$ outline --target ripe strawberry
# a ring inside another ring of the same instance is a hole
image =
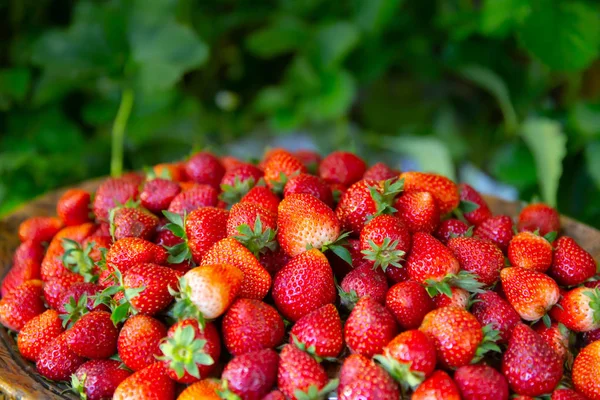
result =
[[[255,186],[263,176],[263,172],[257,167],[251,164],[245,163],[239,163],[239,164],[227,170],[220,183],[220,187],[222,191],[220,198],[229,204],[235,204]]]
[[[461,400],[460,393],[455,383],[445,371],[438,370],[418,387],[412,395],[411,400]]]
[[[310,173],[316,175],[318,171],[319,164],[321,163],[322,159],[321,155],[317,152],[312,150],[305,150],[301,149],[294,152],[294,156],[302,162]]]
[[[227,382],[227,394],[231,393],[236,395],[245,400],[260,400],[264,398],[274,385],[276,383],[279,358],[278,354],[272,349],[263,349],[235,357],[226,365],[222,375],[222,379]]]
[[[123,275],[123,285],[125,292],[129,289],[144,288],[137,295],[129,299],[132,307],[137,311],[143,314],[149,315],[153,315],[165,309],[172,301],[173,297],[170,293],[169,288],[176,289],[178,282],[178,275],[174,270],[170,268],[148,263],[149,264],[139,264],[130,268]]]
[[[240,229],[243,225],[247,225],[252,230],[259,219],[262,230],[259,232],[252,232],[256,237],[247,238],[250,240],[255,238],[258,239],[270,228],[274,233],[277,227],[277,222],[276,215],[267,209],[255,203],[236,203],[230,208],[227,224],[227,236],[233,237],[242,236],[244,235]]]
[[[156,179],[149,180],[145,183],[140,196],[141,205],[153,213],[158,214],[162,211],[167,209],[175,197],[180,193],[181,189],[179,185],[174,181],[167,179],[156,178]]]
[[[283,268],[276,275],[273,283],[272,294],[275,304],[284,317],[292,321],[296,321],[305,315],[327,304],[336,302],[336,291],[331,267],[323,253],[316,249],[311,249],[296,256]]]
[[[64,265],[63,258],[65,254],[65,240],[70,240],[74,242],[80,243],[85,239],[91,235],[96,228],[94,224],[90,223],[86,223],[78,226],[71,226],[61,229],[54,237],[51,241],[41,265],[40,275],[43,281],[45,281],[52,277],[63,275],[70,273],[69,269]]]
[[[523,208],[520,213],[517,226],[519,231],[529,231],[533,232],[539,230],[539,233],[542,237],[551,232],[559,232],[561,228],[560,221],[560,217],[558,213],[554,208],[542,203],[533,203]]]
[[[457,369],[454,375],[454,381],[459,390],[463,400],[508,400],[509,396],[509,388],[505,377],[493,368],[487,365],[469,365],[463,366]]]
[[[186,213],[189,213],[202,207],[215,207],[218,203],[218,191],[212,186],[204,184],[194,184],[188,188],[184,188],[181,192],[174,197],[168,207],[168,211],[182,215]]]
[[[122,239],[126,237],[138,237],[147,240],[151,240],[154,236],[159,223],[158,217],[143,208],[125,207],[120,207],[110,211],[111,228],[111,232],[116,240]]]
[[[572,377],[574,386],[577,391],[592,400],[600,399],[600,371],[598,368],[600,361],[600,341],[596,341],[588,345],[580,351],[575,360],[572,371]]]
[[[96,192],[93,204],[93,210],[97,219],[101,221],[108,221],[109,215],[109,211],[114,208],[119,204],[124,204],[129,200],[136,200],[139,194],[138,183],[134,180],[124,177],[119,178],[110,178],[104,181],[99,187]]]
[[[560,294],[558,286],[552,279],[543,273],[532,270],[516,267],[512,267],[501,270],[501,276],[502,288],[509,302],[522,319],[529,321],[535,321],[545,316],[547,311],[558,302]],[[525,297],[523,293],[527,294]]]
[[[54,217],[30,217],[24,221],[19,225],[18,234],[21,241],[22,242],[30,241],[36,243],[48,242],[60,231],[63,226],[62,220]]]
[[[364,263],[347,274],[343,279],[340,285],[341,290],[339,290],[342,304],[348,309],[351,310],[359,299],[363,297],[368,296],[381,304],[385,303],[388,286],[385,274],[380,270],[374,270],[369,264]]]
[[[185,170],[185,163],[181,162],[174,163],[163,163],[157,164],[152,167],[152,175],[156,177],[173,180],[175,182],[181,182],[189,180],[189,178]]]
[[[29,241],[25,241],[20,244],[15,251],[13,255],[12,262],[13,267],[18,267],[22,264],[26,262],[33,262],[38,264],[38,269],[44,257],[46,251],[43,245],[39,242]]]
[[[81,396],[89,400],[101,400],[111,398],[119,384],[132,374],[126,368],[121,368],[121,362],[114,360],[90,360],[81,365],[72,377],[71,381],[73,389]]]
[[[340,151],[334,151],[324,158],[319,165],[319,174],[322,179],[329,183],[338,183],[348,186],[362,179],[367,167],[364,161],[359,157],[352,153]]]
[[[435,237],[443,243],[447,244],[449,240],[453,237],[461,237],[466,236],[469,230],[469,226],[463,222],[457,219],[448,219],[441,222],[438,228],[434,234]]]
[[[175,235],[168,227],[171,222],[167,218],[162,218],[157,229],[157,233],[154,239],[154,243],[162,247],[166,248],[170,248],[182,243],[184,243],[184,239]]]
[[[156,361],[155,356],[161,355],[160,346],[160,342],[167,334],[167,328],[158,320],[146,315],[139,314],[133,316],[126,320],[119,334],[117,343],[118,353],[120,358],[127,367],[134,371],[141,370]]]
[[[423,191],[430,192],[436,200],[441,215],[447,214],[458,206],[460,201],[457,185],[449,179],[443,176],[431,173],[425,173],[412,171],[400,174],[400,179],[404,181],[404,191]]]
[[[520,322],[520,317],[511,305],[505,300],[499,296],[496,292],[490,291],[486,291],[475,295],[475,301],[471,309],[472,314],[475,316],[482,326],[490,325],[499,332],[500,338],[497,343],[507,343],[512,333],[514,326]]]
[[[301,161],[288,152],[283,150],[280,150],[267,159],[264,168],[264,178],[268,187],[278,193],[281,193],[288,179],[298,174],[307,172],[306,168]]]
[[[57,203],[57,214],[64,224],[66,226],[80,225],[90,221],[90,201],[91,197],[89,192],[81,189],[69,189],[61,196]]]
[[[384,346],[394,338],[398,332],[398,327],[393,316],[386,308],[369,297],[364,297],[359,300],[347,319],[344,328],[344,338],[349,349],[354,353],[362,354],[366,357],[370,357],[381,352]]]
[[[284,394],[280,391],[278,390],[274,390],[270,392],[261,400],[286,400],[286,398]]]
[[[282,249],[278,247],[276,251],[267,250],[264,254],[260,254],[259,261],[272,277],[288,263],[291,259]]]
[[[552,308],[550,312],[552,318],[566,326],[567,328],[576,332],[586,332],[600,328],[600,288],[593,289],[582,286],[563,293],[561,298],[556,307]]]
[[[214,189],[219,188],[220,181],[225,173],[225,169],[217,157],[210,153],[206,152],[199,152],[190,157],[185,166],[185,170],[189,178],[193,181],[199,184],[206,184],[212,186]]]
[[[493,285],[500,278],[500,272],[504,266],[504,257],[502,251],[494,244],[477,238],[467,237],[457,237],[449,240],[447,245],[459,262],[461,269],[472,273],[476,275],[478,281],[487,286]]]
[[[305,173],[303,173],[290,178],[286,184],[283,192],[284,198],[286,198],[293,194],[309,194],[317,198],[329,207],[333,207],[333,195],[331,189],[324,180],[316,176]]]
[[[70,314],[75,315],[76,319],[90,311],[106,311],[109,309],[103,304],[95,305],[95,296],[102,292],[102,287],[99,286],[90,282],[75,282],[65,289],[60,299],[58,307],[55,309],[62,314]],[[77,305],[77,309],[72,308],[73,305]],[[81,300],[84,295],[86,299]],[[81,303],[81,307],[78,307],[79,303]]]
[[[177,398],[177,400],[221,400],[221,396],[218,394],[222,389],[222,385],[220,381],[214,378],[208,378],[194,383],[185,388]]]
[[[203,207],[191,212],[185,220],[185,233],[187,236],[187,242],[195,263],[200,264],[205,252],[214,244],[227,236],[226,228],[228,216],[228,212],[222,209],[211,207]]]
[[[116,353],[117,347],[118,330],[111,320],[110,313],[103,311],[93,311],[84,315],[66,332],[65,339],[70,349],[78,355],[82,357],[94,359],[102,359],[107,358]]]
[[[363,179],[368,179],[380,181],[381,180],[385,180],[398,177],[400,173],[399,171],[391,168],[383,162],[378,162],[366,170],[362,178]]]
[[[20,354],[25,358],[34,362],[38,359],[39,355],[45,348],[51,342],[63,332],[62,324],[58,314],[55,310],[47,310],[28,321],[23,327],[19,333],[17,340],[17,344]]]
[[[43,286],[43,295],[46,302],[50,308],[57,309],[63,304],[62,299],[67,289],[75,283],[83,282],[84,278],[80,275],[71,273],[53,278],[46,281]]]
[[[164,339],[160,346],[163,356],[157,358],[163,361],[169,377],[178,382],[187,384],[195,382],[205,377],[213,371],[219,359],[221,351],[221,343],[218,331],[212,323],[206,323],[203,328],[196,320],[186,319],[176,323],[169,329],[167,338]]]
[[[409,253],[411,246],[411,236],[408,227],[400,218],[389,215],[381,215],[373,218],[366,224],[360,233],[360,249],[364,257],[373,268],[380,267],[386,273],[388,269],[399,268],[404,268],[401,264],[405,255]]]
[[[28,259],[20,262],[18,265],[14,265],[9,271],[2,281],[0,288],[0,296],[5,297],[11,292],[27,281],[35,279],[40,279],[40,262],[32,259]]]
[[[572,355],[569,349],[570,335],[570,331],[562,324],[554,322],[548,327],[542,322],[538,322],[533,327],[534,329],[541,337],[555,352],[559,357],[563,363],[569,359],[571,366],[573,360]]]
[[[153,399],[170,400],[175,399],[175,383],[168,377],[166,369],[162,362],[155,362],[147,367],[134,373],[121,382],[116,389],[113,396],[113,400]]]
[[[293,338],[292,342],[310,354],[320,358],[337,357],[341,351],[344,345],[342,327],[342,323],[334,304],[328,304],[306,315],[298,320],[291,329],[290,334]]]
[[[450,274],[458,274],[460,267],[459,263],[450,250],[440,242],[428,233],[418,232],[413,235],[412,249],[406,262],[405,268],[407,268],[410,278],[418,282],[423,283],[441,282]]]
[[[446,293],[440,293],[431,298],[435,304],[435,308],[448,307],[452,306],[464,309],[468,309],[470,301],[470,293],[464,289],[457,287],[450,287],[450,296]]]
[[[526,231],[514,236],[509,243],[508,252],[508,257],[512,266],[536,270],[540,272],[544,272],[549,268],[552,263],[553,251],[550,242],[537,234]]]
[[[502,363],[502,372],[507,379],[512,390],[518,394],[532,396],[536,396],[551,392],[559,382],[563,373],[563,369],[561,360],[551,347],[535,332],[524,324],[520,323],[515,326],[506,351],[503,356]]]
[[[230,237],[221,240],[213,245],[203,256],[201,266],[215,264],[229,264],[238,268],[243,272],[244,276],[238,296],[240,297],[256,299],[263,299],[267,294],[271,286],[271,277],[268,272],[251,252],[239,242]]]
[[[324,396],[317,396],[322,393],[323,395],[336,388],[328,385],[328,377],[323,367],[315,360],[311,356],[292,345],[288,344],[283,347],[280,356],[277,378],[277,385],[282,392],[289,398],[295,400],[299,400],[303,398],[308,394],[310,398],[319,398]]]
[[[424,232],[431,233],[435,231],[440,222],[440,213],[434,197],[430,192],[420,191],[408,191],[400,195],[394,204],[394,208],[398,210],[396,214],[406,223],[411,232]]]
[[[241,198],[240,203],[254,203],[263,207],[268,210],[272,213],[276,215],[278,210],[278,207],[280,200],[271,190],[266,187],[262,186],[254,186],[245,196]]]
[[[162,265],[166,263],[168,254],[163,248],[155,244],[140,238],[124,238],[115,242],[108,251],[106,256],[107,266],[108,270],[112,272],[113,267],[119,269],[121,273],[125,273],[130,268],[135,265],[145,263],[150,263]]]
[[[507,251],[509,243],[513,236],[513,223],[509,216],[499,215],[487,219],[477,226],[474,232],[474,236],[486,240],[490,241],[497,245],[503,252]]]
[[[560,389],[556,389],[552,394],[551,400],[588,400],[588,398],[584,396],[572,389],[564,388]]]
[[[69,380],[72,374],[86,361],[85,358],[79,356],[71,350],[67,343],[67,332],[63,332],[47,345],[40,353],[36,362],[36,366],[38,373],[48,379],[58,381],[65,381]]]
[[[596,263],[591,255],[577,244],[575,240],[567,236],[562,236],[554,242],[554,252],[552,264],[547,273],[554,278],[559,285],[566,286],[571,286],[578,285],[582,283],[595,275],[596,271]]]
[[[466,212],[464,214],[465,219],[471,224],[477,226],[486,220],[492,217],[492,213],[483,197],[473,188],[469,185],[465,183],[458,184],[460,199],[462,201],[467,201],[473,203],[478,206],[474,211]]]
[[[395,400],[401,398],[399,389],[397,385],[391,377],[379,366],[371,360],[359,354],[352,354],[344,360],[340,373],[340,384],[337,391],[339,400],[379,399],[377,400]]]
[[[271,306],[259,300],[249,299],[238,299],[231,306],[223,318],[222,328],[224,344],[230,353],[234,355],[240,355],[258,350],[269,348],[274,348],[282,342],[285,334],[285,328],[283,320],[277,311]]]
[[[38,315],[42,314],[46,310],[43,300],[43,282],[39,280],[31,280],[24,283],[9,293],[7,296],[0,299],[0,323],[7,328],[19,332],[27,322]]]
[[[417,282],[413,281],[407,281],[398,283],[391,287],[386,296],[386,306],[392,313],[403,330],[409,330],[418,328],[421,324],[426,314],[433,310],[435,306],[431,298],[423,286]]]

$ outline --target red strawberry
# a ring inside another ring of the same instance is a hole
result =
[[[281,248],[277,248],[277,250],[273,251],[268,250],[263,254],[260,255],[259,261],[268,272],[272,277],[287,264],[291,259]]]
[[[134,373],[121,382],[114,392],[113,400],[153,399],[170,400],[175,399],[175,383],[168,377],[166,369],[162,362],[155,362],[147,367]]]
[[[276,383],[279,358],[278,354],[272,349],[263,349],[233,358],[226,366],[222,374],[222,379],[227,382],[228,393],[230,392],[245,400],[260,400],[264,398],[274,385]]]
[[[167,328],[159,321],[149,316],[139,314],[133,316],[126,320],[119,334],[117,344],[119,356],[125,365],[133,371],[138,371],[150,365],[156,360],[154,357],[160,355],[160,342],[167,334]]]
[[[31,241],[36,243],[49,242],[61,229],[63,225],[62,221],[60,219],[53,217],[31,217],[19,224],[18,234],[21,242]]]
[[[460,201],[457,185],[449,179],[443,176],[431,173],[413,172],[400,173],[400,179],[404,181],[404,191],[423,191],[430,192],[436,200],[441,215],[447,214],[458,206]]]
[[[289,333],[295,338],[291,341],[302,349],[320,358],[337,357],[341,351],[344,344],[341,320],[337,311],[333,304],[328,304],[300,318],[295,324]]]
[[[567,328],[576,332],[586,332],[600,328],[600,288],[593,289],[581,286],[564,293],[556,306],[550,312],[552,318],[566,326]]]
[[[467,201],[473,203],[478,206],[475,210],[463,213],[465,218],[471,225],[479,225],[487,219],[492,217],[492,214],[486,202],[480,194],[473,188],[469,184],[462,183],[458,185],[461,202],[462,201]]]
[[[329,387],[327,374],[321,365],[309,355],[292,345],[289,344],[284,346],[280,354],[280,360],[278,368],[277,381],[277,386],[289,399],[300,400],[307,394],[312,394],[311,398],[317,398],[316,395],[322,391],[324,395],[335,388]]]
[[[178,283],[178,275],[173,269],[153,264],[139,264],[130,268],[123,275],[123,287],[126,292],[131,289],[144,288],[137,295],[129,299],[131,306],[137,311],[143,314],[149,315],[153,315],[165,309],[172,302],[173,298],[168,288],[175,289]]]
[[[0,299],[0,323],[7,328],[19,332],[27,322],[38,315],[43,313],[46,309],[43,300],[43,282],[39,280],[31,280],[24,283],[9,293],[7,296]]]
[[[85,358],[79,356],[71,350],[67,343],[67,331],[58,336],[46,346],[40,353],[36,362],[36,366],[38,373],[48,379],[58,381],[65,381],[69,380],[72,374],[85,362]]]
[[[108,270],[112,272],[113,266],[120,270],[121,273],[124,273],[130,268],[135,265],[145,263],[162,264],[166,263],[168,254],[163,248],[155,244],[140,238],[125,238],[115,242],[111,247],[107,253],[106,258]]]
[[[596,263],[591,255],[577,244],[575,240],[567,236],[563,236],[554,242],[554,254],[552,264],[547,273],[554,278],[559,285],[568,286],[578,285],[582,283],[595,275],[596,271]]]
[[[276,215],[267,209],[255,203],[236,203],[230,208],[227,224],[227,236],[244,236],[240,229],[243,225],[247,225],[250,229],[254,228],[257,222],[257,218],[260,219],[260,223],[262,230],[261,232],[253,232],[256,236],[256,240],[265,233],[267,229],[271,229],[274,233],[277,227],[276,222]],[[255,239],[253,237],[247,239]]]
[[[204,255],[209,248],[217,242],[227,236],[226,228],[228,216],[228,212],[222,209],[211,207],[203,207],[191,212],[185,220],[185,232],[187,236],[187,242],[194,260],[198,264],[200,264]]]
[[[73,389],[82,396],[89,400],[100,400],[112,398],[114,392],[121,382],[132,374],[127,369],[121,368],[121,362],[114,360],[90,360],[81,365],[77,370],[71,380]]]
[[[532,396],[536,396],[551,392],[559,382],[563,373],[563,369],[561,360],[551,347],[535,332],[524,324],[520,323],[515,326],[506,351],[503,356],[502,363],[502,372],[507,379],[512,390],[518,394]]]
[[[202,328],[197,321],[192,319],[186,319],[176,323],[169,329],[167,337],[160,346],[163,356],[157,357],[163,361],[169,377],[177,382],[189,384],[200,380],[212,372],[219,360],[221,349],[221,343],[218,331],[212,323],[208,323]]]
[[[316,176],[304,173],[303,173],[290,178],[286,184],[283,192],[284,198],[286,198],[293,194],[309,194],[317,198],[329,207],[333,207],[333,195],[331,189],[324,180]]]
[[[405,330],[415,329],[420,326],[426,314],[433,310],[435,306],[431,298],[423,286],[417,282],[413,281],[405,281],[397,284],[391,287],[386,296],[386,306],[392,313],[395,317],[401,328]]]
[[[418,232],[413,235],[412,249],[405,265],[411,278],[416,281],[422,283],[427,283],[427,281],[441,282],[450,274],[456,275],[460,269],[459,263],[450,250],[440,242],[428,233]]]
[[[499,343],[507,343],[512,333],[514,326],[520,322],[520,317],[510,304],[496,293],[492,291],[486,291],[476,295],[474,304],[471,309],[472,314],[475,316],[482,326],[491,325],[494,329],[498,331],[500,336]]]
[[[450,296],[445,293],[440,293],[434,296],[432,299],[435,305],[435,308],[448,307],[452,306],[464,309],[468,309],[470,301],[470,294],[467,290],[457,287],[450,287]]]
[[[208,378],[194,383],[190,385],[184,390],[181,393],[177,398],[177,400],[221,400],[221,396],[218,394],[222,389],[222,385],[220,381],[216,379],[212,378]]]
[[[251,164],[245,163],[239,163],[239,164],[227,170],[220,183],[220,187],[222,191],[221,198],[229,204],[235,204],[255,186],[263,176],[263,172],[257,167]]]
[[[393,206],[398,210],[396,214],[406,223],[411,232],[424,232],[431,233],[435,231],[440,222],[440,213],[434,197],[431,193],[423,191],[408,191],[400,195]]]
[[[512,266],[536,270],[540,272],[544,272],[549,268],[552,263],[553,252],[551,244],[545,238],[530,232],[525,231],[514,236],[509,243],[508,252],[508,257]]]
[[[62,300],[67,289],[75,283],[79,283],[84,281],[84,278],[80,275],[71,273],[53,278],[46,281],[43,286],[43,295],[46,302],[50,308],[57,309],[64,304]]]
[[[435,237],[443,243],[447,244],[449,240],[453,237],[459,237],[466,236],[469,229],[469,226],[463,222],[457,219],[448,219],[441,222],[438,228],[434,234]]]
[[[519,214],[518,225],[518,231],[539,231],[540,236],[543,236],[551,232],[559,232],[561,227],[560,222],[560,217],[558,213],[554,208],[542,203],[533,203],[523,208]]]
[[[390,400],[401,399],[400,392],[397,385],[391,377],[379,366],[371,360],[359,354],[353,354],[345,359],[340,372],[340,384],[338,388],[338,398],[341,400],[354,400],[367,399]]]
[[[267,159],[264,168],[264,178],[269,188],[279,193],[281,193],[289,178],[298,174],[307,172],[305,167],[301,161],[285,150],[279,150]]]
[[[273,284],[272,295],[277,308],[288,320],[295,321],[326,304],[334,303],[336,299],[336,291],[331,268],[325,256],[318,249],[312,249],[302,253],[295,257],[282,269],[276,274]]]
[[[513,223],[509,216],[499,215],[494,217],[489,218],[484,221],[475,229],[474,234],[476,237],[493,242],[495,244],[504,252],[507,250],[509,243],[513,236]]]
[[[55,310],[46,310],[45,312],[33,318],[26,323],[20,331],[17,339],[17,343],[20,354],[25,358],[32,361],[37,361],[39,355],[45,348],[51,342],[63,332],[62,324],[58,314]]]
[[[181,189],[179,185],[174,181],[167,179],[156,178],[158,179],[153,179],[146,182],[140,195],[141,205],[153,213],[157,214],[164,210],[168,209],[169,206],[175,197],[180,193]]]
[[[107,358],[116,353],[117,347],[118,330],[111,320],[110,313],[103,311],[93,311],[82,316],[66,334],[66,341],[70,349],[78,355],[82,357],[96,359],[102,359]]]
[[[386,308],[369,297],[364,297],[359,300],[347,319],[344,328],[344,338],[349,349],[354,353],[362,354],[366,357],[370,357],[381,352],[384,346],[390,342],[396,335],[398,331],[398,327],[393,316]]]
[[[342,303],[347,309],[351,310],[359,299],[366,296],[369,296],[381,304],[385,304],[386,295],[388,291],[388,286],[385,274],[380,270],[374,270],[369,264],[365,263],[347,274],[343,279],[340,285],[341,288],[340,295]]]
[[[449,240],[447,245],[455,256],[463,270],[473,273],[477,276],[477,280],[487,286],[492,285],[499,280],[500,272],[504,266],[504,257],[502,251],[494,244],[477,238],[465,237],[457,237]]]
[[[80,243],[85,239],[91,235],[96,228],[94,224],[90,223],[76,226],[71,226],[64,228],[57,233],[51,241],[41,265],[40,276],[45,281],[52,277],[58,276],[70,273],[69,269],[64,265],[63,260],[65,253],[65,239]]]
[[[18,246],[13,255],[12,262],[13,267],[17,267],[26,262],[34,262],[40,265],[44,257],[46,251],[43,245],[39,242],[29,241],[25,241]]]
[[[104,181],[99,187],[96,192],[93,204],[93,210],[97,220],[108,221],[109,215],[109,211],[114,208],[119,204],[124,204],[129,200],[136,200],[139,194],[138,183],[131,179],[124,177],[119,178],[110,178]]]
[[[509,388],[505,377],[493,368],[487,365],[466,365],[457,369],[454,375],[454,381],[459,390],[463,400],[508,400],[509,396]]]
[[[241,198],[240,203],[254,203],[263,207],[271,212],[276,215],[278,210],[278,205],[280,200],[271,190],[266,187],[262,186],[254,186],[245,196]]]
[[[14,265],[9,271],[2,281],[0,288],[0,296],[5,297],[11,292],[27,281],[35,279],[40,279],[40,262],[32,259],[28,259],[20,262],[18,265]]]
[[[127,237],[137,237],[148,240],[151,240],[154,236],[159,223],[158,218],[147,210],[140,208],[123,207],[114,209],[110,214],[111,224],[111,230],[116,241],[117,240]]]
[[[60,299],[59,304],[56,308],[62,315],[74,311],[68,309],[67,305],[70,303],[78,303],[84,295],[87,297],[87,301],[83,305],[84,309],[78,311],[82,313],[86,313],[93,310],[98,311],[108,310],[105,305],[101,304],[95,307],[94,304],[94,297],[102,291],[102,287],[99,286],[90,282],[75,282],[65,289]]]
[[[563,389],[556,389],[552,394],[551,400],[588,400],[588,398],[582,395],[575,391],[576,390],[565,388],[561,388]]]
[[[189,178],[196,183],[209,185],[215,188],[219,188],[220,181],[225,173],[225,169],[217,157],[210,153],[206,152],[199,152],[190,157],[185,166],[185,170]]]
[[[411,246],[411,236],[407,226],[400,218],[388,215],[381,215],[373,218],[366,224],[360,233],[360,246],[361,252],[370,265],[374,268],[380,267],[385,273],[388,269],[399,268],[404,268],[401,264],[406,254],[409,253]]]
[[[509,302],[522,319],[529,321],[535,321],[545,316],[547,311],[558,302],[560,294],[558,286],[551,278],[540,272],[517,267],[505,268],[501,271],[501,276],[502,288]],[[522,293],[527,293],[526,297]]]
[[[261,399],[263,400],[286,400],[286,398],[284,394],[280,391],[278,390],[274,390],[270,392],[269,392],[266,396]]]
[[[90,221],[90,201],[91,197],[89,192],[81,189],[69,189],[61,196],[57,203],[57,214],[66,226],[80,225]]]
[[[383,162],[378,162],[366,170],[362,178],[363,179],[368,179],[380,181],[381,180],[385,180],[398,177],[400,173],[399,171],[391,168]]]
[[[572,355],[569,349],[570,336],[570,332],[564,325],[554,322],[548,327],[542,322],[538,322],[533,327],[534,329],[542,338],[555,352],[560,358],[563,363],[569,359],[571,366],[573,360]]]
[[[572,377],[575,389],[580,393],[592,400],[600,399],[600,371],[598,368],[600,361],[600,341],[596,341],[588,345],[580,351],[575,360],[572,371]]]
[[[311,174],[317,174],[319,165],[321,163],[322,159],[321,155],[315,151],[311,150],[301,150],[294,151],[294,156],[300,160]]]
[[[439,370],[420,385],[412,395],[411,400],[461,400],[460,393],[456,385],[446,372]]]
[[[157,229],[157,233],[154,239],[154,243],[162,247],[169,248],[175,246],[179,244],[184,243],[184,239],[175,235],[168,227],[171,222],[165,218],[160,220],[159,226]]]
[[[359,157],[352,153],[340,151],[334,151],[324,158],[319,165],[319,174],[322,179],[329,183],[338,183],[348,186],[362,179],[367,167],[364,161]]]
[[[194,184],[188,188],[184,188],[171,202],[168,208],[168,211],[182,215],[185,213],[189,213],[202,207],[215,207],[218,203],[218,191],[212,186],[204,184]]]
[[[280,344],[283,340],[285,332],[285,327],[282,319],[278,312],[271,306],[259,300],[247,299],[238,299],[231,306],[225,315],[222,322],[223,340],[225,345],[230,353],[234,355],[241,355],[250,352],[267,348],[274,348]]]

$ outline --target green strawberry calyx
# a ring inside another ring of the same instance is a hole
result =
[[[191,300],[192,293],[192,289],[187,282],[186,276],[181,276],[178,283],[179,288],[176,290],[170,287],[168,288],[169,292],[174,298],[175,301],[173,307],[169,310],[168,315],[175,320],[178,321],[185,319],[193,319],[198,322],[200,329],[204,330],[206,322],[203,314]]]
[[[398,268],[403,268],[401,262],[406,253],[402,250],[398,250],[397,247],[399,242],[396,240],[392,241],[390,237],[385,237],[381,245],[377,245],[372,239],[368,241],[370,247],[368,249],[362,250],[363,258],[374,263],[373,268],[375,269],[379,267],[385,272],[389,266],[391,266]]]
[[[160,349],[164,355],[156,358],[168,362],[169,368],[176,372],[177,378],[182,378],[186,372],[197,379],[201,379],[198,365],[210,365],[214,364],[214,359],[203,351],[206,344],[206,340],[196,338],[194,328],[189,324],[184,327],[178,326],[175,330],[173,337],[167,338],[160,344]]]
[[[368,217],[369,220],[376,216],[386,214],[392,214],[397,211],[393,206],[394,201],[398,195],[398,194],[402,192],[404,188],[404,180],[402,179],[391,178],[385,181],[381,190],[375,185],[369,187],[369,191],[372,198],[376,205],[376,212]]]
[[[71,271],[84,277],[85,282],[95,282],[98,280],[98,276],[93,273],[96,265],[90,255],[96,244],[93,242],[88,243],[84,249],[78,242],[64,237],[62,240],[62,246],[65,251],[62,258],[63,265]]]
[[[383,354],[376,355],[373,357],[402,387],[404,391],[413,390],[421,384],[425,379],[425,374],[419,371],[415,371],[411,369],[412,362],[402,362],[394,358],[390,353],[388,349],[385,349]]]
[[[339,384],[339,379],[332,379],[322,388],[320,389],[314,384],[309,387],[306,391],[304,391],[297,389],[294,392],[294,397],[298,400],[321,400],[327,398],[328,394],[336,390]]]
[[[470,293],[482,293],[483,291],[484,283],[479,282],[477,274],[465,271],[461,271],[457,274],[448,274],[440,281],[429,279],[425,281],[426,285],[426,290],[430,297],[433,297],[439,294],[443,294],[452,299],[452,287],[456,287],[461,288]]]
[[[229,205],[232,205],[239,202],[254,186],[260,185],[264,185],[264,181],[262,178],[257,181],[252,177],[251,177],[243,181],[241,181],[237,175],[234,179],[233,185],[225,184],[220,185],[222,192],[218,198],[223,201]]]
[[[171,231],[176,237],[180,238],[184,241],[174,246],[165,246],[165,249],[169,252],[168,261],[171,264],[178,264],[186,261],[194,265],[191,251],[188,244],[188,240],[185,228],[187,214],[182,215],[165,210],[164,209],[163,214],[167,219],[169,223],[165,225],[165,228]]]
[[[243,224],[237,227],[238,235],[233,237],[251,251],[257,258],[268,251],[276,251],[278,245],[276,239],[277,231],[270,228],[263,229],[263,226],[259,215],[257,215],[255,221],[253,229],[247,224]]]
[[[492,324],[488,324],[482,328],[483,338],[477,349],[474,357],[472,361],[473,364],[477,363],[483,359],[484,355],[491,351],[500,353],[501,350],[497,343],[500,338],[500,332],[494,328]]]

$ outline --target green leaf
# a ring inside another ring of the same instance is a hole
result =
[[[485,0],[481,8],[480,31],[486,35],[502,37],[509,33],[516,24],[525,18],[530,10],[529,4],[529,0]]]
[[[586,146],[585,153],[587,168],[588,172],[592,178],[598,188],[600,188],[600,139],[591,143]]]
[[[25,68],[20,68],[3,69],[0,70],[0,100],[4,97],[13,100],[20,101],[24,100],[30,85],[31,78],[31,74],[29,70]]]
[[[308,30],[304,23],[295,18],[289,17],[283,17],[276,20],[272,25],[251,34],[246,41],[246,47],[255,55],[265,58],[271,58],[297,49],[305,45],[308,39]]]
[[[461,200],[459,206],[460,210],[464,213],[468,213],[476,210],[479,208],[479,204],[476,203],[468,200]]]
[[[354,100],[356,92],[355,82],[351,74],[346,71],[342,70],[325,74],[321,77],[322,86],[318,96],[309,95],[307,100],[304,104],[306,112],[313,117],[313,121],[325,121],[337,118],[346,114]]]
[[[531,153],[523,143],[519,141],[506,144],[497,149],[492,156],[490,162],[490,170],[494,177],[508,184],[513,185],[522,190],[529,188],[535,184],[537,179],[535,161]]]
[[[600,104],[588,104],[583,102],[579,102],[569,111],[569,121],[571,126],[585,138],[591,138],[600,137]]]
[[[519,132],[524,141],[532,153],[535,161],[537,173],[537,177],[543,200],[550,205],[555,206],[559,182],[562,172],[562,162],[567,152],[566,145],[567,139],[559,123],[550,119],[538,117],[533,117],[526,120],[523,124]]]
[[[339,64],[358,43],[359,39],[359,32],[355,25],[349,22],[341,21],[337,21],[320,27],[317,31],[315,41],[317,58],[323,67],[328,68]]]
[[[383,136],[378,139],[381,147],[399,153],[415,158],[418,163],[421,170],[440,174],[456,181],[454,166],[449,152],[446,146],[437,138],[429,136],[410,136],[395,137]]]
[[[564,71],[573,71],[585,68],[597,58],[600,47],[600,25],[598,21],[600,17],[597,5],[577,0],[562,1],[554,0],[532,0],[532,10],[519,30],[519,37],[524,47],[533,55],[552,69]]]
[[[355,8],[355,15],[354,19],[357,25],[364,31],[371,34],[376,34],[382,31],[389,23],[393,19],[398,15],[398,12],[403,0],[357,0]]]

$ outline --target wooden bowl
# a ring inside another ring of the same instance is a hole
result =
[[[10,398],[25,399],[40,399],[55,398],[78,399],[75,395],[65,391],[65,386],[50,382],[46,380],[36,373],[34,365],[20,356],[13,336],[9,335],[6,329],[0,326],[0,391]],[[12,255],[19,243],[17,232],[18,226],[25,218],[32,216],[55,215],[56,202],[65,190],[60,190],[40,197],[20,208],[16,211],[0,221],[0,278],[4,277],[11,266]],[[600,232],[592,228],[577,222],[567,217],[562,217],[563,233],[576,239],[578,243],[593,255],[596,260],[600,260]],[[494,214],[518,215],[519,204],[492,197],[485,197],[489,204]],[[101,181],[95,180],[82,183],[80,187],[93,192]]]

